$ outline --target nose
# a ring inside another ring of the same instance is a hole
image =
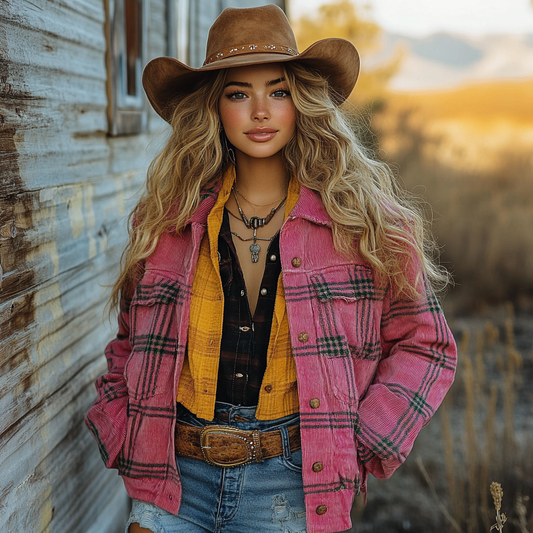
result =
[[[258,122],[262,122],[270,119],[270,113],[268,107],[267,99],[263,97],[258,97],[254,99],[254,105],[252,111],[252,120]]]

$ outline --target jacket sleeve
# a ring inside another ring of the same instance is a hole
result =
[[[361,400],[355,426],[359,456],[365,468],[377,478],[387,478],[405,461],[421,428],[430,420],[453,382],[456,363],[456,345],[437,300],[428,283],[424,280],[426,288],[424,297],[416,301],[410,301],[394,298],[390,287],[385,297],[380,331],[382,347],[382,356],[372,383]]]
[[[125,440],[128,402],[128,391],[124,376],[124,370],[125,364],[131,352],[131,347],[129,339],[130,324],[129,309],[130,300],[122,298],[118,318],[118,332],[116,338],[107,345],[105,352],[108,365],[108,372],[96,380],[95,384],[97,391],[97,398],[85,417],[85,421],[89,429],[98,443],[99,451],[107,468],[117,468],[117,458]]]

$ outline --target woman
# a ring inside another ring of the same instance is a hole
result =
[[[248,9],[226,9],[210,29],[205,66],[195,70],[171,58],[156,58],[146,67],[142,81],[153,108],[173,126],[170,138],[149,169],[145,195],[136,207],[121,272],[112,294],[112,304],[120,304],[118,336],[106,348],[109,372],[97,381],[98,398],[86,418],[107,467],[117,467],[134,502],[126,531],[181,532],[339,532],[351,528],[350,511],[355,494],[365,490],[367,473],[386,478],[405,460],[421,427],[430,419],[452,382],[455,365],[455,344],[429,284],[445,279],[426,254],[421,217],[396,194],[388,167],[367,157],[338,106],[353,90],[359,70],[358,52],[347,40],[324,39],[298,55],[292,30],[282,11],[273,5]]]

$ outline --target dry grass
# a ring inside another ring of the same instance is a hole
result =
[[[507,515],[504,533],[533,533],[533,420],[531,416],[533,368],[533,300],[516,313],[513,305],[509,304],[490,309],[481,315],[454,318],[451,323],[459,343],[459,364],[455,383],[432,422],[421,433],[406,463],[388,480],[369,479],[369,498],[366,507],[360,502],[354,510],[354,533],[428,533],[488,533],[497,520],[490,489],[491,482],[500,482],[504,492],[500,513]]]
[[[533,109],[531,102],[533,81],[478,86],[441,94],[394,95],[372,119],[377,138],[363,138],[369,147],[377,140],[382,156],[396,166],[406,188],[427,201],[434,232],[443,250],[441,260],[452,271],[457,285],[443,301],[459,335],[460,355],[456,381],[435,419],[441,422],[441,433],[436,429],[417,450],[419,457],[414,468],[408,463],[386,484],[374,483],[374,490],[380,490],[378,501],[369,499],[369,512],[356,508],[354,532],[392,531],[473,533],[490,532],[494,522],[507,533],[533,533],[533,424],[531,420],[531,394],[529,384],[533,379],[532,320],[531,297],[533,293]],[[509,300],[523,306],[527,318],[515,317],[513,305],[508,304],[505,312],[487,321],[472,315],[464,319],[459,316],[462,311],[488,310],[488,304],[501,303]],[[495,514],[490,487],[495,480],[502,484],[505,496]],[[524,335],[520,337],[522,353],[516,348],[515,333],[521,329],[527,332],[528,348],[524,349]],[[503,524],[502,511],[508,518]]]
[[[501,533],[503,532],[503,527],[507,520],[505,513],[500,513],[503,496],[503,490],[500,484],[496,482],[492,482],[490,486],[490,491],[493,499],[494,505],[496,512],[496,523],[491,526],[490,531],[497,529]]]
[[[425,199],[429,203],[428,214],[433,220],[433,230],[443,250],[442,261],[452,272],[458,285],[454,295],[456,307],[461,309],[518,298],[526,294],[533,294],[533,166],[533,107],[530,100],[533,93],[533,81],[475,86],[447,93],[406,94],[392,95],[381,112],[375,115],[373,122],[383,157],[396,167],[406,188]]]
[[[445,450],[445,467],[448,490],[447,499],[451,517],[449,530],[474,533],[493,530],[494,511],[491,507],[490,496],[501,495],[490,482],[495,479],[499,479],[506,492],[506,502],[503,506],[507,516],[506,531],[526,533],[533,527],[533,512],[528,513],[526,504],[533,498],[533,443],[530,436],[531,424],[527,422],[523,428],[517,397],[525,388],[522,373],[523,360],[514,343],[514,308],[509,304],[506,318],[498,328],[492,323],[488,323],[473,337],[468,330],[464,331],[460,344],[460,365],[458,369],[460,380],[456,382],[441,411],[442,431]],[[502,502],[500,498],[496,503],[498,531],[506,523],[500,513]],[[494,333],[495,329],[501,330],[505,336],[504,342],[497,342]],[[521,423],[520,432],[514,429],[518,419]]]

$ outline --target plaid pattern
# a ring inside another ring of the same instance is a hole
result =
[[[330,301],[335,298],[339,298],[348,301],[360,299],[375,299],[375,292],[374,281],[371,270],[361,265],[355,265],[347,274],[347,278],[337,281],[333,281],[330,273],[327,278],[323,273],[317,275],[309,276],[317,298],[323,302]]]
[[[230,194],[235,177],[233,172],[229,171],[223,177],[220,193],[207,218],[207,231],[203,237],[194,275],[188,331],[188,351],[180,377],[177,400],[197,416],[209,420],[213,420],[215,400],[217,396],[220,355],[223,348],[224,291],[219,271],[218,251],[225,204]],[[263,420],[272,420],[298,412],[298,400],[295,363],[292,354],[282,280],[278,275],[274,307],[266,357],[266,368],[263,378],[264,388],[259,391],[256,418]],[[290,180],[285,212],[286,218],[297,202],[299,195],[299,186],[297,180]]]
[[[278,280],[281,270],[281,263],[279,257],[279,233],[264,252],[266,261],[261,287],[267,289],[267,295],[259,295],[254,315],[252,319],[243,276],[232,239],[228,213],[225,211],[218,241],[220,275],[224,294],[224,316],[216,395],[216,400],[236,405],[253,406],[258,404],[260,390],[266,368],[268,348]],[[272,253],[276,259],[271,262]],[[242,327],[249,328],[243,332]]]
[[[374,280],[371,269],[361,262],[351,263],[335,252],[327,215],[316,194],[302,186],[299,199],[279,234],[283,278],[277,283],[287,309],[275,306],[272,326],[277,332],[276,343],[282,335],[294,351],[267,357],[279,357],[279,363],[291,360],[296,366],[302,442],[303,474],[308,533],[343,531],[350,528],[350,511],[354,493],[365,491],[368,472],[380,478],[390,476],[411,451],[416,435],[437,409],[452,382],[457,348],[436,300],[429,290],[419,302],[397,300],[389,287],[380,287]],[[87,424],[94,435],[107,466],[119,468],[130,495],[177,514],[180,494],[172,441],[174,428],[176,388],[181,379],[189,321],[193,269],[198,257],[208,215],[215,203],[216,189],[206,196],[182,237],[166,234],[147,263],[141,286],[152,287],[143,301],[143,289],[137,290],[129,308],[125,304],[119,315],[119,333],[106,349],[109,372],[97,381],[98,398],[87,416]],[[280,373],[272,374],[270,358],[263,382],[296,392],[295,384]],[[165,284],[175,288],[175,300],[168,299]],[[327,505],[327,512],[319,516],[315,511],[319,505]],[[312,465],[320,460],[325,468],[314,473]],[[260,394],[259,408],[272,395]],[[174,355],[167,352],[170,345],[175,347]],[[413,280],[421,274],[413,269]],[[205,387],[203,379],[194,386]]]

